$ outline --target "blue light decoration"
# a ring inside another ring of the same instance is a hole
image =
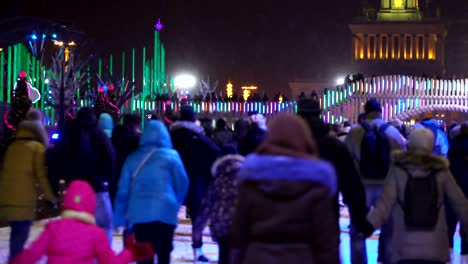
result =
[[[31,37],[32,40],[37,40],[37,38],[38,38],[36,34],[32,34]]]
[[[52,34],[52,38],[55,39],[57,38],[57,34],[53,33],[55,34]]]
[[[51,138],[55,140],[59,139],[59,134],[57,133],[53,133]]]

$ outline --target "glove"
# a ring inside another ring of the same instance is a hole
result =
[[[364,222],[362,228],[362,234],[363,234],[365,238],[367,238],[371,236],[375,230],[376,229],[372,226],[371,222],[370,224],[367,220],[365,221]]]
[[[126,249],[130,251],[133,257],[133,260],[138,262],[139,261],[144,261],[150,259],[154,256],[154,251],[152,245],[149,243],[140,243],[136,241],[134,236],[131,236],[126,239],[125,243],[126,245]]]

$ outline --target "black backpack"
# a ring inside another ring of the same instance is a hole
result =
[[[387,175],[390,165],[391,145],[385,132],[389,125],[387,124],[383,124],[379,127],[372,127],[366,123],[362,123],[365,133],[361,143],[360,162],[360,173],[364,179],[383,180]]]
[[[431,171],[429,175],[425,177],[413,177],[407,169],[402,167],[402,168],[407,174],[408,178],[404,192],[404,200],[399,202],[404,213],[406,228],[411,231],[429,231],[434,229],[438,221],[439,211],[441,207],[441,203],[439,200],[439,194],[436,177],[437,171],[435,170]]]

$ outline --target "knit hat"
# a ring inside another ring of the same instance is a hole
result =
[[[382,109],[381,105],[377,99],[373,98],[370,99],[370,100],[366,102],[365,107],[365,113],[368,114],[373,112],[377,112],[382,113]]]
[[[414,129],[410,135],[408,141],[408,149],[414,151],[422,151],[432,153],[434,146],[434,136],[432,131],[426,128],[419,127],[419,128]]]
[[[95,223],[94,216],[96,209],[96,198],[95,193],[91,186],[86,181],[76,180],[70,184],[65,193],[63,204],[63,211],[62,216],[65,218],[71,218],[80,220],[84,222],[91,223]]]
[[[112,131],[114,126],[113,122],[113,118],[107,113],[101,113],[98,120],[98,128],[101,130],[110,138],[112,137]]]
[[[260,154],[296,157],[301,158],[314,158],[318,155],[315,141],[309,128],[304,120],[300,117],[290,113],[282,113],[270,122],[268,127],[269,133],[266,139],[259,147],[256,152]]]
[[[186,121],[195,122],[195,115],[193,107],[189,106],[190,105],[186,105],[182,107],[180,111],[180,120],[182,121]]]
[[[260,114],[256,114],[249,117],[249,120],[252,126],[256,126],[261,129],[266,130],[267,130],[266,122],[266,118],[262,115]]]
[[[310,115],[319,116],[321,112],[320,104],[319,101],[318,101],[314,99],[310,98],[308,99],[302,99],[299,101],[297,106],[298,108],[297,110],[299,115],[303,116]]]

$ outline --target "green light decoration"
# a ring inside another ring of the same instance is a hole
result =
[[[132,51],[132,82],[135,82],[135,48],[133,48]],[[134,97],[135,97],[134,87],[132,91],[131,107],[132,111],[135,111],[135,101]]]
[[[102,75],[102,59],[99,59],[98,62],[98,74],[100,78]]]
[[[10,45],[8,48],[8,52],[7,77],[7,102],[8,104],[11,103],[11,99],[12,83],[12,74],[13,68],[12,57],[12,53],[13,49]]]
[[[111,76],[113,72],[113,57],[111,53],[109,60],[109,69]]]
[[[4,75],[3,73],[5,72],[4,65],[4,52],[2,51],[0,51],[0,102],[3,102],[4,100]]]

